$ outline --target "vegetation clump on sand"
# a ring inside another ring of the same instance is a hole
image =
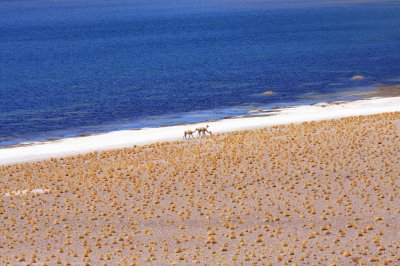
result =
[[[272,127],[264,129],[218,134],[188,142],[178,141],[88,154],[51,160],[0,167],[0,264],[97,265],[137,264],[141,265],[198,264],[216,264],[309,265],[346,265],[363,264],[399,265],[400,238],[398,234],[400,206],[400,141],[398,127],[400,112]]]

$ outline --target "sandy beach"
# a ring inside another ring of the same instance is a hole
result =
[[[222,133],[240,130],[257,129],[269,126],[316,121],[330,119],[335,119],[353,116],[366,115],[400,111],[400,98],[398,95],[398,89],[393,90],[394,86],[387,86],[383,92],[380,90],[369,94],[367,98],[362,100],[347,102],[321,103],[313,105],[305,105],[273,110],[272,115],[269,109],[268,111],[257,110],[257,114],[252,117],[235,118],[203,123],[136,130],[128,130],[116,131],[108,133],[82,137],[68,138],[52,141],[36,143],[31,143],[14,147],[7,147],[0,149],[0,165],[34,161],[59,157],[75,155],[90,152],[108,150],[131,147],[135,145],[141,145],[165,141],[171,141],[182,140],[184,131],[189,129],[193,130],[198,127],[203,127],[208,124],[212,133]],[[382,97],[390,92],[396,94],[399,97]]]
[[[1,219],[0,236],[0,264],[124,265],[194,265],[241,264],[283,265],[399,265],[399,231],[400,117],[400,112],[387,112],[380,114],[275,126],[260,129],[236,131],[188,141],[159,142],[147,145],[79,155],[30,163],[1,166],[0,207]],[[375,108],[368,107],[371,112],[389,111],[387,99],[375,100]],[[342,108],[347,115],[352,108],[339,105],[320,106],[316,107],[297,107],[306,110]],[[292,117],[292,122],[300,122],[305,117]],[[361,107],[365,102],[352,103],[365,112]],[[219,124],[211,124],[218,131]],[[227,121],[224,130],[230,129]]]

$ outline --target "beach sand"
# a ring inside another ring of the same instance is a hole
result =
[[[380,114],[314,122],[273,126],[255,130],[236,131],[188,141],[160,142],[137,147],[106,151],[30,163],[0,166],[0,263],[26,264],[115,265],[119,264],[184,265],[252,264],[269,265],[398,265],[400,261],[399,215],[400,211],[400,151],[399,112]]]
[[[135,145],[141,145],[164,141],[171,141],[182,140],[184,130],[193,130],[198,127],[204,127],[207,123],[213,133],[221,133],[241,130],[258,129],[270,126],[340,118],[362,115],[367,115],[400,111],[400,97],[379,97],[383,96],[377,92],[377,94],[369,94],[367,99],[348,102],[342,102],[320,103],[312,105],[303,105],[265,111],[246,117],[233,118],[186,125],[182,125],[154,128],[149,128],[138,130],[124,130],[88,136],[61,139],[54,141],[48,141],[37,143],[26,143],[16,147],[5,147],[0,149],[0,165],[34,161],[80,154],[90,152],[132,147]]]

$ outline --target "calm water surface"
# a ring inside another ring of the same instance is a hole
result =
[[[335,4],[322,6],[317,4],[274,4],[262,1],[252,4],[233,4],[229,1],[197,2],[185,6],[181,2],[113,1],[26,1],[0,1],[0,147],[25,141],[39,140],[122,129],[159,126],[244,115],[249,109],[270,108],[286,105],[329,100],[348,99],[350,94],[376,83],[393,84],[400,82],[400,2],[369,4]],[[350,80],[353,75],[364,75],[366,79],[359,81]],[[276,92],[273,96],[261,95],[267,89]]]

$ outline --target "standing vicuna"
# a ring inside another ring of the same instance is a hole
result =
[[[198,132],[198,137],[205,136],[206,136],[206,133],[210,133],[208,134],[212,135],[212,132],[208,130],[209,126],[208,125],[205,127],[196,128],[196,129]]]
[[[189,138],[190,140],[190,137],[194,138],[193,134],[199,129],[195,128],[197,129],[193,131],[192,130],[188,130],[184,131],[184,137],[185,139]]]

